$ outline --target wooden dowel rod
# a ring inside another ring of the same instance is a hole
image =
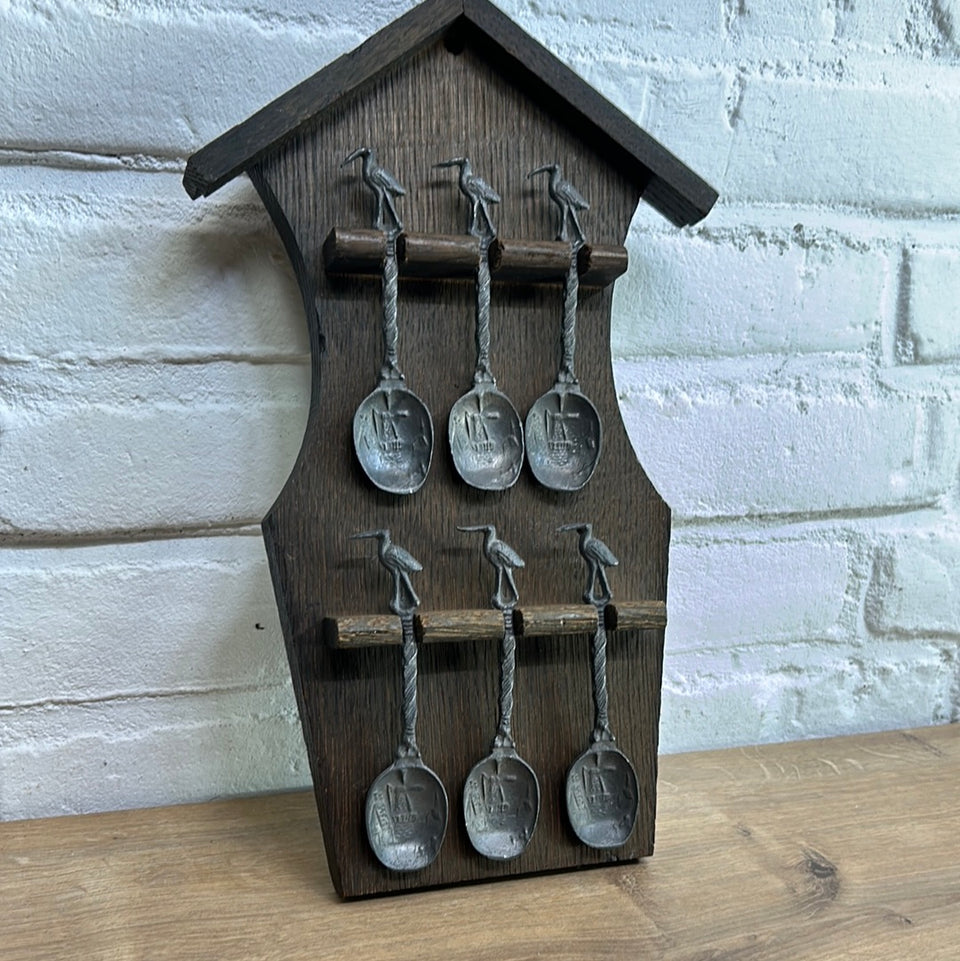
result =
[[[397,250],[401,275],[405,276],[428,277],[473,277],[476,273],[480,257],[480,242],[478,238],[466,235],[402,234],[398,241]]]
[[[518,635],[529,636],[561,635],[576,633],[592,633],[596,626],[596,608],[585,604],[581,606],[563,607],[559,606],[527,607],[517,611],[515,628]],[[610,603],[605,610],[605,626],[608,631],[640,629],[653,629],[666,627],[666,607],[663,601],[640,601],[634,602]]]
[[[416,637],[423,643],[444,643],[470,641],[493,641],[502,637],[503,619],[499,611],[489,608],[473,610],[426,611],[415,616]],[[400,645],[402,641],[400,619],[392,613],[325,618],[323,624],[324,639],[329,646],[343,650],[385,645]],[[596,608],[585,605],[553,605],[518,608],[514,613],[514,629],[517,637],[558,636],[593,633],[596,627]],[[665,603],[659,601],[640,601],[610,604],[606,609],[605,625],[608,631],[663,628],[666,623]]]
[[[493,279],[512,282],[527,282],[562,281],[569,271],[572,253],[570,245],[562,242],[515,239],[500,239],[497,247],[491,249],[490,266]]]
[[[323,634],[325,642],[330,648],[349,649],[402,643],[402,630],[399,616],[391,614],[376,614],[372,615],[343,616],[336,618],[324,618],[323,623]]]
[[[665,627],[667,622],[666,604],[662,601],[631,601],[619,602],[615,601],[607,606],[606,630],[660,629]]]
[[[620,276],[625,273],[628,267],[628,253],[625,247],[610,245],[586,245],[580,249],[578,256],[578,269],[580,276],[580,285],[587,287],[606,287]]]
[[[323,244],[323,255],[325,268],[328,273],[352,273],[381,274],[386,252],[386,237],[381,231],[370,229],[357,229],[333,227]]]
[[[397,238],[397,256],[400,276],[441,279],[471,278],[475,275],[480,255],[480,240],[468,235],[404,234]],[[515,283],[562,283],[570,265],[570,245],[564,242],[498,238],[490,246],[488,256],[493,281]],[[386,236],[378,230],[333,227],[322,246],[325,268],[330,274],[381,274],[386,251]],[[581,286],[605,287],[612,282],[627,269],[627,253],[624,247],[604,245],[587,245],[577,254]]]
[[[456,611],[425,611],[417,617],[423,642],[455,642],[471,640],[494,640],[502,637],[504,622],[502,612],[492,609]]]
[[[517,612],[515,618],[515,631],[517,635],[525,637],[559,635],[593,633],[597,625],[597,613],[595,608],[587,605],[577,606],[562,606],[551,605],[525,607]]]

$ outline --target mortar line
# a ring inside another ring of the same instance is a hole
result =
[[[54,697],[11,704],[0,704],[0,714],[9,714],[19,711],[41,709],[53,707],[79,707],[149,700],[161,700],[182,697],[193,697],[210,695],[256,693],[271,689],[280,690],[288,687],[285,681],[266,681],[260,684],[246,683],[242,684],[199,687],[191,687],[135,691],[120,691],[87,697]]]
[[[114,153],[77,149],[14,147],[0,147],[0,166],[34,166],[95,171],[116,170],[150,173],[183,173],[186,165],[186,158],[179,155],[119,152]]]
[[[251,521],[192,526],[147,528],[134,530],[119,528],[86,533],[64,533],[33,531],[26,531],[22,533],[0,532],[0,548],[35,549],[67,549],[153,542],[186,539],[199,539],[211,537],[262,537],[260,522]]]

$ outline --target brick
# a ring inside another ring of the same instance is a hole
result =
[[[730,19],[729,32],[744,44],[780,42],[791,41],[824,45],[825,51],[848,53],[853,50],[891,54],[924,55],[949,54],[956,41],[956,28],[960,7],[955,0],[928,0],[907,4],[900,0],[875,0],[868,4],[845,0],[805,0],[745,5],[735,0],[724,0],[723,6],[737,11]]]
[[[721,648],[745,644],[781,644],[793,641],[839,637],[851,566],[846,545],[822,533],[805,541],[784,535],[761,539],[704,540],[693,531],[676,531],[671,542],[668,594],[667,650],[673,653]]]
[[[738,199],[737,195],[732,196],[727,174],[732,152],[737,148],[736,133],[732,121],[739,112],[743,89],[735,66],[700,66],[683,62],[680,66],[667,65],[647,67],[648,91],[642,116],[634,117],[649,133],[679,157],[688,166],[720,192],[725,202]]]
[[[915,727],[949,722],[955,713],[952,690],[955,669],[948,650],[919,642],[898,642],[880,647],[853,645],[799,645],[720,652],[668,654],[665,660],[660,748],[663,754],[814,737],[834,736],[903,727]]]
[[[64,550],[7,548],[0,551],[0,608],[4,613],[0,629],[0,709],[47,701],[92,700],[178,691],[284,685],[288,668],[262,539],[256,530],[252,536],[220,536],[79,547]]]
[[[957,638],[960,634],[960,532],[950,526],[935,530],[917,530],[891,537],[876,550],[870,582],[866,596],[864,614],[867,626],[873,633],[914,636],[933,636]]]
[[[693,49],[709,60],[717,58],[723,27],[722,5],[714,0],[695,0],[682,4],[625,4],[612,0],[585,0],[576,4],[563,3],[558,0],[532,4],[517,0],[497,4],[530,34],[581,73],[592,63],[605,58],[629,69],[630,61],[652,57],[689,57]]]
[[[0,820],[41,817],[201,801],[236,795],[308,787],[310,776],[291,689],[283,688],[245,693],[223,693],[114,701],[89,705],[56,705],[4,714],[4,733],[0,741]]]
[[[206,9],[203,16],[188,15],[183,8],[146,10],[94,8],[75,0],[65,0],[47,11],[41,4],[8,4],[3,12],[4,56],[0,61],[0,74],[7,107],[0,116],[0,140],[5,146],[45,150],[58,148],[105,154],[126,153],[183,157],[239,122],[364,39],[363,23],[335,15],[314,23],[280,19],[264,23],[235,10]]]
[[[706,228],[694,233],[672,234],[638,231],[630,236],[630,269],[615,287],[612,353],[618,359],[662,354],[716,356],[775,352],[787,354],[834,351],[866,351],[878,333],[890,262],[886,250],[859,239],[812,227],[755,227],[745,224],[735,228]]]
[[[802,678],[796,694],[798,707],[795,731],[798,737],[814,737],[839,731],[857,733],[887,729],[919,727],[949,722],[952,713],[951,698],[952,670],[947,669],[943,650],[927,645],[898,645],[844,658],[820,671]]]
[[[836,17],[831,3],[818,0],[800,0],[796,2],[781,2],[758,4],[743,3],[738,0],[722,0],[726,30],[730,37],[739,41],[764,40],[769,44],[773,40],[800,40],[812,44],[826,42],[832,38]]]
[[[876,397],[850,375],[835,386],[817,382],[817,367],[794,367],[793,375],[801,389],[795,392],[770,385],[770,369],[730,362],[737,372],[734,383],[710,382],[712,364],[683,364],[680,370],[651,364],[619,362],[615,366],[623,419],[641,463],[677,517],[727,517],[814,512],[857,512],[870,509],[929,505],[953,489],[957,451],[957,414],[950,403],[939,400],[918,401],[907,397]]]
[[[84,172],[29,168],[13,169],[0,188],[0,327],[4,332],[1,350],[8,356],[193,358],[206,356],[303,357],[309,349],[302,301],[279,239],[251,185],[245,181],[202,203],[190,204],[176,175],[121,172]]]
[[[938,363],[960,359],[960,325],[957,305],[960,301],[960,250],[952,248],[926,248],[910,250],[906,263],[908,279],[906,295],[908,310],[906,333],[909,338],[913,360],[920,363]]]
[[[249,524],[260,522],[289,475],[304,433],[309,395],[309,369],[306,365],[225,363],[148,365],[120,363],[71,369],[12,368],[0,387],[0,531],[71,534]]]
[[[583,0],[575,5],[553,0],[532,4],[517,0],[508,0],[497,5],[510,16],[523,24],[528,31],[538,29],[543,36],[569,37],[595,28],[605,30],[607,34],[622,41],[638,30],[656,34],[679,32],[696,34],[720,25],[720,5],[713,0],[694,0],[682,5],[659,3],[644,5],[625,4],[617,0]]]
[[[726,203],[784,203],[864,207],[906,214],[957,210],[960,205],[960,183],[952,175],[951,161],[960,151],[960,90],[951,67],[931,66],[899,74],[894,66],[886,85],[870,80],[838,82],[827,68],[794,76],[789,66],[761,66],[758,72],[733,73],[731,68],[664,70],[651,80],[651,96],[644,127],[669,145],[671,129],[685,131],[683,141],[671,148],[719,190]],[[736,97],[729,97],[735,79]]]

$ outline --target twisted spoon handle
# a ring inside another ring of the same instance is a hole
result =
[[[574,372],[576,344],[576,325],[578,305],[579,277],[577,262],[578,247],[574,246],[571,255],[571,263],[567,273],[564,286],[563,303],[564,310],[562,332],[562,359],[558,380],[563,383],[576,385],[578,381]]]
[[[595,712],[595,722],[593,734],[593,741],[613,741],[614,737],[610,728],[608,714],[608,700],[606,662],[606,647],[607,641],[604,612],[605,604],[597,604],[597,626],[592,643],[592,671]]]
[[[488,256],[489,240],[482,238],[480,246],[480,257],[477,270],[476,295],[476,333],[477,361],[474,379],[475,383],[493,383],[493,377],[490,367],[490,314],[491,280]]]
[[[403,731],[401,743],[397,753],[399,758],[420,758],[420,753],[416,740],[416,732],[418,712],[417,701],[418,652],[414,636],[413,613],[400,614],[402,630],[402,725]]]
[[[387,246],[382,277],[382,297],[383,313],[382,326],[384,357],[381,378],[395,380],[402,379],[398,366],[398,266],[396,250],[396,232],[387,235]]]
[[[495,747],[515,748],[515,743],[512,737],[512,717],[514,701],[513,693],[514,689],[516,658],[516,640],[513,627],[513,607],[503,609],[504,630],[501,643],[500,662],[500,687],[499,700],[500,722],[497,736],[494,743]]]

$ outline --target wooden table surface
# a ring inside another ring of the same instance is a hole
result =
[[[661,758],[656,855],[638,864],[346,903],[336,899],[328,879],[312,794],[299,793],[187,806],[0,824],[0,960],[9,961],[49,959],[312,959],[521,959],[683,959],[687,961],[799,961],[843,958],[958,961],[960,949],[960,725]]]

